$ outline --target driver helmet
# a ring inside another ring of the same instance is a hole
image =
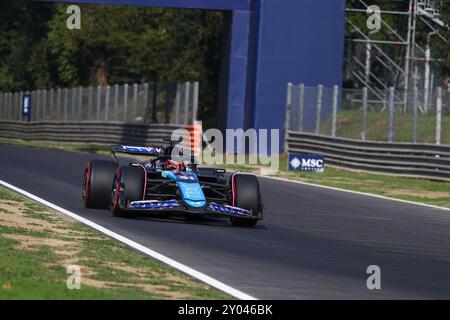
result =
[[[178,162],[173,160],[167,160],[166,163],[166,170],[178,170],[183,171],[186,169],[185,165],[183,161],[182,162]]]

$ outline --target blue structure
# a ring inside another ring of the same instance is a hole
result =
[[[229,45],[226,50],[220,97],[220,114],[223,121],[221,128],[252,128],[261,129],[282,128],[285,116],[287,82],[302,83],[308,86],[321,84],[325,86],[340,85],[342,77],[344,42],[345,0],[114,0],[59,0],[58,2],[109,4],[124,4],[129,5],[174,8],[190,8],[229,11]],[[314,120],[306,118],[306,122]]]

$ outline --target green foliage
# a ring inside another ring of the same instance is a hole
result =
[[[37,86],[45,87],[50,82],[50,75],[47,71],[48,67],[47,62],[47,46],[45,41],[47,30],[47,22],[50,18],[53,12],[52,7],[46,4],[41,4],[29,3],[24,0],[20,0],[12,2],[0,1],[0,90],[18,90],[24,88],[33,88]]]
[[[0,91],[57,87],[100,85],[122,83],[200,81],[202,85],[200,112],[217,103],[218,74],[220,67],[221,38],[223,27],[223,12],[116,6],[81,5],[81,30],[70,30],[65,26],[68,17],[67,4],[43,4],[20,0],[0,3]]]

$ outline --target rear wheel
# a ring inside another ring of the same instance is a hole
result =
[[[144,173],[142,168],[127,166],[122,166],[117,171],[115,176],[111,194],[111,201],[110,210],[113,215],[118,217],[131,216],[126,213],[126,207],[129,202],[142,200],[144,196],[143,194],[144,190]]]
[[[234,206],[252,211],[255,216],[255,219],[242,218],[236,217],[231,217],[230,219],[232,224],[238,226],[251,227],[257,224],[256,216],[260,210],[260,195],[259,184],[256,176],[248,174],[238,174],[231,178],[231,187],[234,188]]]
[[[83,179],[83,187],[82,194],[84,206],[87,208],[91,208],[108,209],[110,201],[111,188],[116,170],[116,165],[113,161],[97,160],[92,160],[88,162]]]

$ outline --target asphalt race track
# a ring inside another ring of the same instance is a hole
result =
[[[324,298],[348,299],[409,298],[450,298],[450,211],[443,210],[310,186],[260,178],[265,208],[265,219],[252,229],[232,227],[227,220],[218,220],[194,222],[174,219],[166,220],[142,217],[133,219],[114,218],[106,211],[84,209],[81,199],[81,186],[83,171],[88,159],[101,157],[88,154],[0,145],[0,179],[74,212],[118,233],[259,299],[301,299]],[[366,270],[369,265],[378,265],[381,269],[381,290],[368,290],[366,286]]]

